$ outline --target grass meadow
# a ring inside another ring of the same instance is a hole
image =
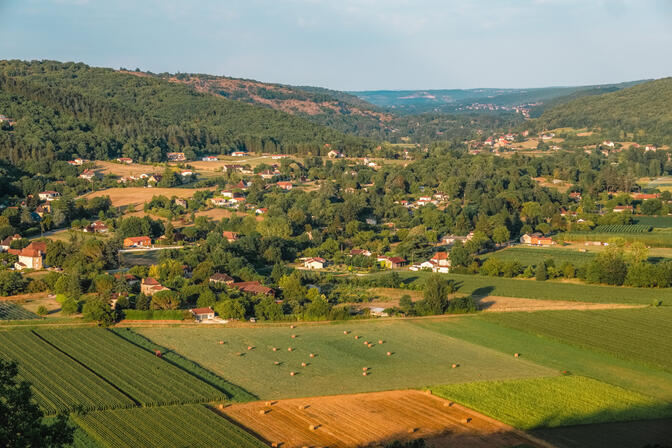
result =
[[[578,376],[560,376],[562,377],[528,379],[507,381],[476,382],[464,384],[443,385],[431,388],[432,392],[441,397],[452,400],[520,429],[531,429],[541,427],[550,427],[624,420],[634,420],[663,417],[670,412],[670,404],[630,391],[592,379]]]
[[[363,392],[422,387],[426,385],[481,380],[523,378],[558,375],[556,370],[540,366],[528,360],[519,360],[491,349],[427,330],[409,321],[373,322],[369,321],[321,325],[300,325],[292,330],[289,325],[278,327],[234,328],[145,328],[136,330],[147,338],[184,356],[262,399],[275,399]],[[368,367],[368,375],[363,375],[363,367]],[[372,346],[364,345],[365,341],[371,342]]]

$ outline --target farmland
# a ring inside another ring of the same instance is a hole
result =
[[[417,321],[417,325],[429,330],[438,332],[445,335],[492,348],[506,354],[520,353],[521,357],[554,369],[558,372],[567,370],[573,374],[588,377],[667,402],[672,402],[672,373],[664,370],[612,355],[602,351],[597,351],[527,332],[518,330],[489,321],[486,315],[473,318],[462,318],[443,321]]]
[[[672,227],[672,216],[635,216],[634,219],[635,224],[642,225],[650,226],[654,228],[667,228]]]
[[[250,448],[267,446],[243,430],[201,405],[185,405],[181,406],[168,406],[94,412],[81,416],[74,417],[76,422],[104,446],[112,448],[161,447],[199,447]]]
[[[32,383],[36,401],[47,414],[71,411],[78,409],[87,410],[126,407],[134,405],[133,401],[97,375],[66,355],[43,341],[31,332],[22,330],[0,332],[0,356],[19,362],[19,373],[22,378]]]
[[[632,310],[605,310],[585,312],[579,311],[554,311],[533,313],[510,313],[484,316],[486,319],[521,330],[557,339],[592,349],[600,350],[614,355],[660,367],[672,371],[672,308],[645,308]]]
[[[306,325],[291,329],[287,326],[228,329],[224,328],[143,328],[136,331],[159,345],[169,348],[263,399],[273,399],[386,390],[474,380],[505,379],[556,375],[557,371],[482,347],[426,330],[409,321],[379,322],[368,321],[325,325]],[[362,367],[370,369],[367,376],[362,375]],[[373,343],[371,349],[364,344],[365,340]]]
[[[39,316],[25,309],[18,304],[7,301],[0,301],[0,321],[5,320],[18,320],[35,319],[39,319]]]
[[[525,443],[530,444],[529,440],[505,425],[458,405],[446,406],[447,402],[437,397],[416,391],[391,391],[365,394],[331,396],[274,401],[268,405],[262,402],[256,402],[226,407],[222,412],[230,418],[246,426],[267,440],[288,448],[297,448],[307,446],[352,447],[375,446],[386,441],[424,438],[430,446],[457,446],[481,448],[518,446]],[[312,431],[309,425],[315,425]]]
[[[595,233],[624,233],[628,234],[633,233],[646,233],[651,231],[652,227],[647,225],[639,224],[634,225],[601,225],[594,228],[593,231]]]
[[[183,188],[154,188],[132,187],[126,188],[113,188],[97,191],[83,195],[82,197],[89,199],[96,197],[109,196],[113,207],[120,207],[141,204],[150,201],[153,196],[163,195],[169,198],[173,196],[180,198],[191,198],[196,191],[204,190],[205,189]]]
[[[480,382],[432,387],[431,391],[440,396],[452,400],[504,422],[521,429],[530,429],[540,427],[551,427],[578,424],[598,423],[610,421],[632,420],[662,417],[669,414],[670,406],[664,402],[633,392],[588,378],[572,376],[528,379],[521,380]]]
[[[96,329],[39,330],[38,335],[44,339],[120,389],[128,396],[140,404],[147,405],[202,402],[226,398],[225,394],[176,367],[144,350],[125,341],[109,331]],[[191,386],[187,389],[183,388],[184,383]],[[149,383],[148,378],[153,379]]]
[[[504,261],[516,261],[524,265],[538,265],[539,263],[548,259],[553,259],[556,266],[560,266],[562,263],[569,262],[577,266],[590,262],[594,258],[595,254],[590,252],[580,252],[574,249],[550,248],[518,246],[512,247],[493,252],[489,252],[481,257],[483,260],[494,257]]]
[[[472,294],[478,297],[483,297],[489,295],[547,300],[561,300],[602,303],[622,303],[650,305],[654,294],[656,299],[661,300],[666,305],[672,305],[672,288],[655,290],[639,288],[604,286],[570,283],[555,281],[540,282],[533,280],[504,278],[462,274],[448,274],[443,277],[456,281],[459,293]],[[406,284],[422,282],[430,273],[418,272],[398,271],[399,275]]]
[[[672,232],[665,230],[655,230],[651,232],[641,233],[628,233],[604,232],[600,233],[596,232],[569,232],[561,234],[561,238],[565,241],[583,242],[588,241],[596,241],[607,242],[613,238],[623,238],[627,243],[642,242],[648,246],[659,247],[672,247]]]

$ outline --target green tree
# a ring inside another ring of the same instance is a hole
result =
[[[539,281],[546,281],[548,278],[547,268],[546,263],[542,261],[537,265],[536,272],[536,280]]]
[[[56,448],[72,444],[74,429],[68,425],[67,416],[61,414],[52,424],[44,424],[43,419],[44,415],[34,401],[30,387],[28,382],[18,380],[18,368],[16,363],[0,359],[0,446],[10,448],[22,448],[35,447]]]

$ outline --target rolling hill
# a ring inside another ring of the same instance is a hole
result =
[[[616,139],[626,136],[642,143],[672,144],[672,78],[658,79],[606,94],[579,98],[546,110],[534,123],[535,127],[550,129],[562,127],[589,128],[601,128],[604,134]]]

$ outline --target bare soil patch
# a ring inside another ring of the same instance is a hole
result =
[[[542,300],[509,297],[493,296],[487,296],[477,300],[478,306],[485,312],[505,312],[528,311],[555,310],[598,310],[609,309],[638,308],[645,307],[645,305],[589,303],[570,301]]]
[[[536,440],[509,426],[464,407],[419,391],[407,390],[349,395],[343,395],[239,404],[227,407],[219,411],[270,442],[286,448],[309,446],[347,447],[376,446],[394,441],[407,441],[423,437],[430,447],[455,446],[484,447],[505,447],[521,445],[538,446]]]

